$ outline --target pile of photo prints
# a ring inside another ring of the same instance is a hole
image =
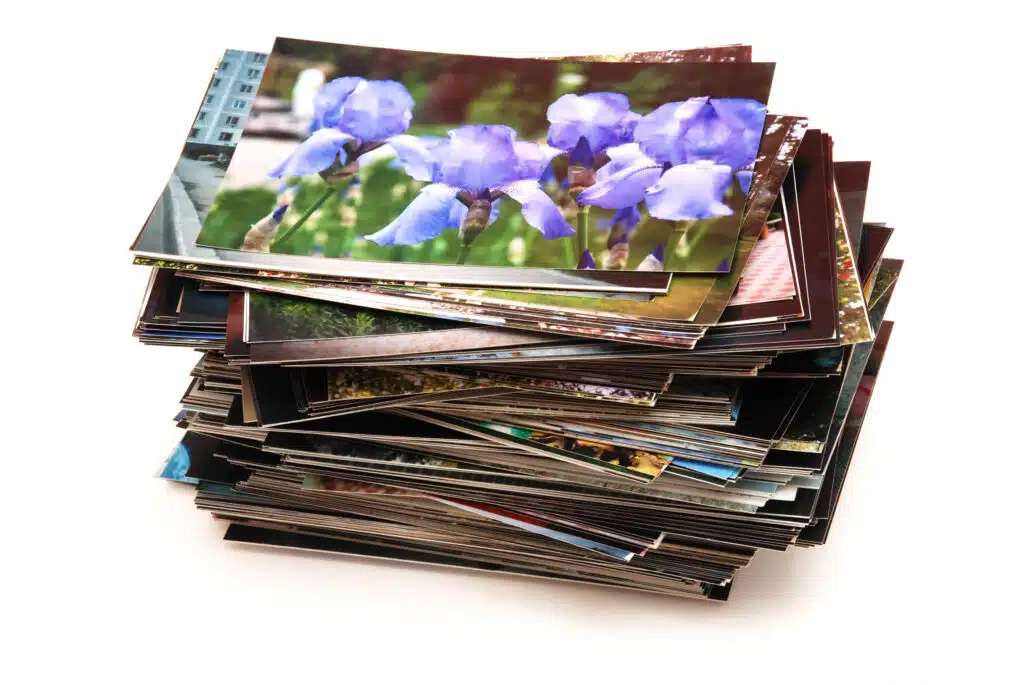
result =
[[[831,138],[797,115],[767,111],[775,64],[754,62],[748,46],[594,56],[523,59],[415,52],[278,38],[269,54],[228,49],[216,66],[173,174],[132,247],[135,263],[152,269],[134,332],[142,343],[200,350],[175,420],[186,431],[160,476],[195,487],[195,505],[226,523],[226,541],[493,571],[721,601],[756,552],[825,543],[893,325],[883,319],[903,262],[883,256],[893,228],[863,221],[870,163],[833,160]]]

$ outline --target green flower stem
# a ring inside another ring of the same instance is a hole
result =
[[[471,245],[467,243],[463,243],[460,248],[456,263],[458,265],[464,265],[468,257],[471,249]]]
[[[284,244],[286,240],[300,229],[313,213],[321,207],[338,189],[335,185],[328,184],[323,194],[289,227],[277,236],[272,245],[274,247]]]
[[[579,256],[573,252],[573,241],[569,240],[567,235],[566,239],[559,240],[564,245],[565,258],[569,269],[575,269],[576,265],[577,265]]]
[[[578,252],[581,256],[588,248],[589,208],[589,204],[580,207],[576,217],[578,246]]]
[[[339,240],[339,248],[338,257],[342,257],[350,250],[351,250],[356,238],[356,226],[343,227]],[[344,197],[342,196],[339,209],[342,219],[344,216],[344,212],[347,206],[343,201]],[[355,222],[358,226],[358,215]],[[355,211],[354,206],[352,211]]]

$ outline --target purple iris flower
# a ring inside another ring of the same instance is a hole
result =
[[[722,201],[735,174],[745,193],[749,190],[750,170],[756,158],[766,110],[765,106],[753,100],[733,99],[716,100],[701,97],[661,106],[640,120],[634,131],[635,142],[608,149],[610,162],[598,171],[595,184],[580,194],[578,202],[608,209],[620,209],[645,201],[651,217],[672,221],[706,219],[733,214],[732,210]]]
[[[569,156],[568,176],[566,180],[569,191],[574,195],[595,183],[594,171],[607,161],[606,149],[632,141],[633,132],[640,118],[637,114],[631,112],[628,97],[620,93],[608,92],[596,92],[582,95],[570,94],[563,95],[549,106],[547,113],[550,124],[548,135],[548,143]]]
[[[432,145],[408,135],[390,141],[397,151],[407,172],[415,179],[429,183],[392,223],[365,238],[380,245],[413,245],[432,239],[459,220],[463,245],[467,245],[488,225],[496,219],[496,202],[505,195],[521,205],[523,218],[547,239],[560,238],[574,233],[551,198],[543,192],[538,180],[557,151],[540,145],[516,140],[516,132],[507,126],[493,125],[468,125],[449,131],[448,138]]]
[[[402,84],[393,80],[372,81],[357,77],[342,77],[329,82],[322,87],[315,98],[313,124],[316,129],[331,128],[346,132],[363,141],[382,140],[405,132],[411,123],[414,100]]]
[[[550,124],[548,139],[550,145],[563,151],[572,151],[582,139],[586,141],[590,151],[596,156],[607,148],[626,143],[632,140],[633,131],[640,117],[631,111],[628,97],[620,93],[608,92],[596,92],[583,95],[567,94],[560,97],[548,107],[547,114]]]
[[[371,81],[357,77],[344,77],[331,81],[323,86],[314,100],[314,115],[310,137],[298,145],[289,157],[269,173],[270,177],[283,179],[326,172],[333,168],[340,169],[343,176],[352,176],[357,159],[407,130],[411,121],[414,101],[404,86],[396,81]]]
[[[697,96],[686,101],[665,104],[644,117],[636,126],[634,136],[644,154],[662,164],[680,165],[701,162],[707,162],[730,167],[734,172],[752,167],[757,157],[767,107],[756,100],[735,98],[715,99]]]

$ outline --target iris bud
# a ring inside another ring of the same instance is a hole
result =
[[[483,230],[487,227],[491,212],[491,200],[488,198],[476,198],[470,204],[465,218],[460,228],[459,234],[462,245],[470,245]]]

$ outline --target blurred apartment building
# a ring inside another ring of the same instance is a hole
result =
[[[205,99],[189,133],[187,143],[196,146],[225,146],[234,147],[237,143],[252,107],[267,61],[267,54],[227,49],[222,59],[206,93]]]

